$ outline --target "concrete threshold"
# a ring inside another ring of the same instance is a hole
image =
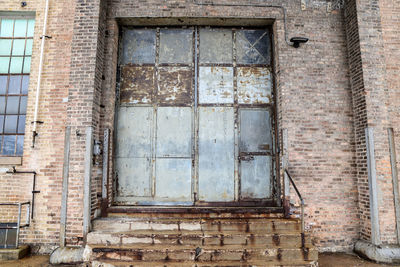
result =
[[[0,261],[17,260],[22,258],[29,254],[30,248],[28,245],[22,245],[18,248],[8,249],[0,249]]]
[[[380,245],[378,246],[366,241],[358,240],[355,245],[354,251],[361,256],[379,263],[400,263],[400,246],[396,245]]]

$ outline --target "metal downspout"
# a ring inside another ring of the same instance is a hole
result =
[[[32,147],[36,146],[35,145],[35,141],[37,134],[37,128],[38,118],[37,120],[38,115],[39,101],[41,85],[41,81],[43,66],[43,59],[44,49],[46,37],[46,32],[48,15],[49,5],[49,0],[46,0],[45,15],[44,20],[43,29],[41,37],[41,47],[39,65],[38,77],[36,91],[35,105],[34,116],[33,124],[32,137]]]

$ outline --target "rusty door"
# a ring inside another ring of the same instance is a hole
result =
[[[238,29],[199,27],[179,28],[123,28],[122,33],[119,62],[120,78],[116,120],[116,146],[115,161],[117,181],[115,194],[116,204],[159,205],[258,205],[272,199],[274,190],[274,107],[271,71],[271,49],[269,29]]]

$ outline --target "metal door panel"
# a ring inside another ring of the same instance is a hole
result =
[[[232,29],[206,29],[202,28],[204,29],[200,29],[200,63],[219,63],[217,64],[226,63],[232,63],[233,58],[232,53],[233,48],[232,37]]]
[[[138,197],[151,196],[151,179],[150,175],[151,167],[151,158],[116,158],[116,168],[118,175],[118,197]]]
[[[199,103],[203,104],[216,103],[214,104],[230,103],[234,103],[233,90],[233,67],[199,67]]]
[[[159,107],[157,111],[157,138],[156,143],[157,157],[184,157],[191,158],[192,145],[191,141],[192,131],[192,109],[188,107]]]
[[[193,60],[193,30],[189,29],[162,29],[160,32],[160,48],[159,63],[178,63],[191,64]]]
[[[122,64],[127,64],[132,63],[136,64],[149,63],[155,63],[155,56],[156,34],[156,30],[152,29],[137,29],[133,30],[129,29],[124,29],[123,37],[122,41],[123,47],[122,60]]]
[[[163,201],[191,201],[191,188],[192,177],[191,173],[192,167],[192,162],[190,158],[186,159],[168,158],[157,158],[156,163],[156,199],[164,198]]]
[[[217,201],[234,201],[234,109],[227,107],[199,107],[199,131],[198,142],[199,146],[198,150],[199,156],[198,178],[199,182],[199,200],[208,202]]]
[[[122,69],[120,93],[120,103],[125,104],[141,104],[152,103],[152,99],[154,94],[155,83],[154,78],[154,67],[144,66],[124,66]]]
[[[178,105],[186,105],[190,106],[192,101],[191,97],[192,91],[192,72],[191,68],[187,67],[159,67],[158,72],[158,86],[159,84],[157,99],[159,104]]]
[[[252,156],[245,160],[241,160],[241,187],[240,194],[242,200],[246,199],[269,198],[271,197],[271,176],[272,156]]]
[[[117,129],[116,156],[117,158],[122,157],[151,157],[151,132],[153,116],[153,107],[120,107],[118,111]]]
[[[238,100],[239,104],[269,104],[273,102],[271,93],[272,89],[272,79],[270,71],[266,68],[260,67],[237,67],[237,78]]]
[[[253,152],[270,152],[272,149],[272,140],[271,119],[271,115],[269,110],[254,109],[240,109],[240,131],[239,150],[241,153],[244,152],[252,153]]]

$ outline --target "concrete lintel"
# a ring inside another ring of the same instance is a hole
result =
[[[24,257],[29,254],[30,248],[30,247],[26,245],[22,245],[17,248],[13,249],[0,249],[0,261],[16,260],[20,259]]]
[[[355,243],[354,251],[361,256],[380,263],[400,263],[400,246],[396,245],[375,245],[367,241],[360,240]]]

